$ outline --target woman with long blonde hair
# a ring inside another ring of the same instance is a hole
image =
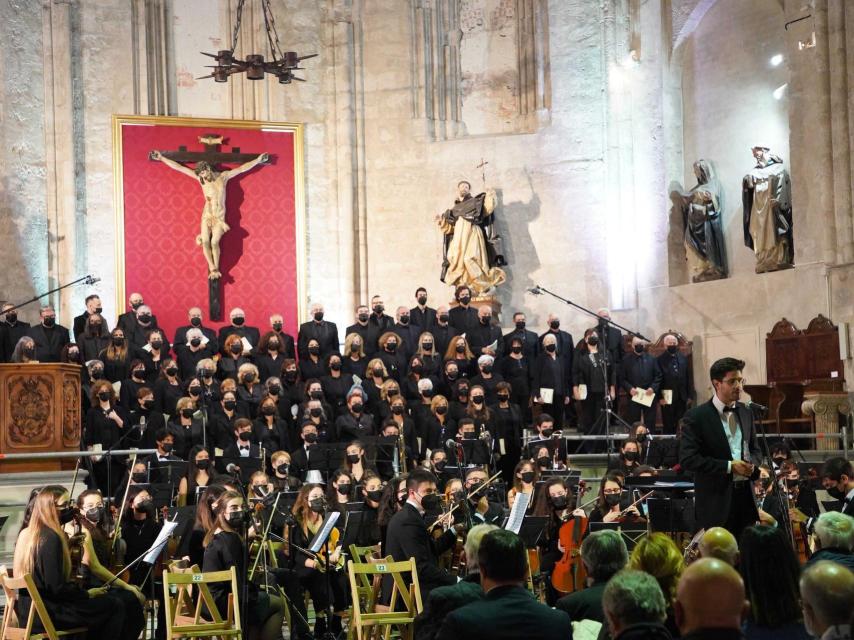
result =
[[[71,558],[68,541],[62,527],[74,519],[76,509],[70,504],[69,493],[61,486],[48,486],[39,491],[32,502],[32,509],[27,527],[21,530],[15,546],[13,564],[15,577],[31,575],[54,626],[60,630],[86,626],[89,638],[116,638],[122,640],[137,640],[142,627],[128,628],[124,606],[121,600],[112,597],[104,586],[86,590],[71,581]],[[30,596],[21,592],[17,604],[18,620],[26,620],[31,604]],[[42,631],[41,624],[36,615],[35,625]]]

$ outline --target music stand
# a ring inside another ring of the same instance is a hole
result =
[[[230,464],[233,464],[239,468],[240,472],[240,482],[244,485],[248,484],[251,477],[254,473],[261,470],[262,458],[235,456],[237,457],[224,457],[221,459],[223,466],[227,469]]]
[[[148,490],[152,498],[155,508],[159,509],[163,507],[171,507],[173,498],[175,491],[175,485],[168,483],[150,483]]]
[[[165,461],[152,461],[148,466],[149,478],[149,482],[156,483],[175,485],[179,483],[181,478],[185,475],[188,463],[183,460],[169,460]]]
[[[689,499],[672,497],[664,498],[656,498],[652,497],[646,500],[650,529],[654,531],[669,533],[673,538],[679,532],[693,533],[695,529],[695,519],[693,501]]]
[[[532,549],[536,547],[548,523],[548,516],[525,516],[523,520],[518,534],[528,549]]]
[[[328,483],[330,474],[335,471],[343,465],[345,455],[348,444],[342,443],[319,443],[310,448],[308,452],[308,471],[320,471],[325,483]]]

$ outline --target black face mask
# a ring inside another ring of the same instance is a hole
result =
[[[412,373],[419,374],[423,373],[423,367],[422,365],[414,364],[416,365],[412,365],[410,369]]]
[[[633,347],[634,352],[637,354],[642,354],[644,351],[644,347],[642,344],[638,344]]]
[[[383,492],[380,488],[376,490],[367,491],[367,498],[374,502],[378,502],[381,500]]]
[[[310,393],[310,398],[314,400],[321,400],[323,396],[323,394],[321,390],[312,390]]]
[[[450,371],[446,373],[446,375],[447,379],[452,381],[457,379],[458,375],[458,371]]]
[[[34,354],[34,348],[31,346],[24,346],[22,350],[23,354],[29,358],[31,358]]]
[[[243,431],[238,434],[238,439],[243,442],[249,442],[251,438],[251,432],[247,431]]]
[[[151,342],[151,346],[153,349],[158,350],[163,346],[163,342],[160,340],[155,340]],[[192,346],[199,346],[197,345],[201,343],[200,339],[196,338],[197,339],[193,339],[197,342]],[[191,343],[192,345],[192,340]]]
[[[140,302],[132,303],[131,302],[131,306],[134,311],[136,311],[139,307],[143,305],[144,302],[142,301],[138,301]]]
[[[545,346],[545,350],[549,353],[554,353],[556,350],[556,345],[552,343],[549,344]]]
[[[230,352],[235,355],[238,355],[242,353],[243,349],[242,345],[238,343],[234,343],[230,348]]]
[[[316,433],[308,433],[303,436],[304,441],[309,444],[313,444],[313,443],[317,442],[318,436]]]
[[[181,414],[184,418],[188,419],[192,418],[194,411],[192,408],[185,408],[181,410]]]
[[[229,513],[226,515],[225,519],[229,526],[233,528],[238,528],[242,526],[249,520],[245,511],[242,510]]]
[[[151,321],[152,316],[149,314],[142,314],[138,316],[138,318],[139,322],[143,323],[147,323]]]
[[[620,504],[621,496],[620,494],[608,494],[604,496],[605,504],[610,507],[614,507]]]
[[[391,413],[395,415],[402,415],[404,412],[404,407],[397,405],[399,406],[395,406],[391,407]]]
[[[121,347],[124,343],[124,338],[122,337],[114,337],[112,340],[113,345],[117,347]]]
[[[58,515],[60,524],[63,525],[67,524],[73,520],[75,515],[75,511],[72,505],[68,504],[59,511]]]
[[[197,386],[191,386],[188,390],[190,396],[196,397],[200,396],[201,392],[201,387]]]
[[[324,312],[320,311],[322,312],[316,312],[313,317],[316,322],[320,322],[323,320],[324,316]]]
[[[542,437],[547,438],[551,437],[554,433],[554,429],[552,428],[546,428],[541,431],[541,433]]]
[[[554,331],[558,330],[560,326],[560,322],[557,320],[553,321],[552,320],[549,324],[550,328]]]
[[[395,342],[387,342],[386,345],[386,350],[390,353],[395,353],[397,349],[397,343]]]
[[[145,410],[149,411],[150,410],[154,407],[154,400],[146,400],[141,403],[141,407]]]
[[[422,295],[417,298],[417,303],[422,306],[426,305],[427,301],[427,296]]]
[[[827,489],[827,493],[832,497],[837,500],[841,501],[845,499],[847,493],[843,489],[839,489],[838,486],[835,486]]]
[[[469,295],[464,295],[459,298],[459,301],[461,305],[468,305],[471,299]]]
[[[244,383],[252,383],[255,379],[255,374],[253,373],[247,373],[242,376]]]
[[[636,438],[640,444],[646,441],[648,437],[648,433],[639,433],[637,435],[636,433]]]
[[[399,505],[403,505],[407,502],[408,496],[405,492],[404,494],[397,497],[397,501]]]
[[[280,322],[276,322],[272,324],[272,327],[274,331],[279,332],[282,330],[283,326],[284,325]]]
[[[202,324],[201,318],[197,317],[193,317],[191,318],[190,319],[190,325],[197,328],[201,326]]]
[[[142,379],[144,378],[145,373],[144,369],[139,369],[141,370],[134,370],[132,374],[133,377],[141,380]]]
[[[421,392],[421,395],[425,398],[432,398],[434,395],[434,391],[431,389],[426,389]]]
[[[669,345],[665,348],[669,354],[675,354],[678,350],[678,345]]]
[[[399,389],[390,388],[387,392],[387,397],[392,398],[400,394]]]
[[[340,362],[334,361],[330,362],[329,366],[330,370],[335,371],[340,371],[342,366]]]
[[[447,464],[445,460],[441,460],[434,463],[433,466],[436,471],[441,472],[445,469],[446,465]]]
[[[801,480],[797,479],[786,478],[786,485],[788,489],[793,489],[799,486]]]
[[[343,496],[346,496],[350,494],[352,487],[350,483],[346,483],[344,484],[339,484],[336,489],[339,494]]]
[[[361,460],[361,456],[358,454],[347,454],[347,458],[348,462],[352,464],[356,464]]]
[[[477,438],[477,434],[473,431],[465,431],[467,432],[463,432],[463,438],[466,440],[473,440]]]
[[[432,342],[426,342],[422,343],[422,350],[425,351],[432,351],[433,347],[434,346]]]
[[[563,509],[567,507],[568,501],[567,496],[557,496],[555,497],[550,497],[550,500],[553,506],[557,509]]]
[[[461,398],[467,398],[469,392],[468,388],[464,388],[460,387],[458,391],[458,396]]]
[[[472,403],[476,405],[482,405],[484,400],[483,396],[477,395],[479,396],[472,396],[471,399]]]
[[[6,317],[6,322],[10,324],[13,324],[17,322],[17,313],[7,313],[5,317]]]
[[[168,454],[172,452],[174,447],[175,446],[171,443],[164,443],[160,445],[160,447],[164,453]]]
[[[408,325],[410,318],[408,315],[401,315],[399,321],[400,325]]]
[[[103,369],[97,368],[99,369],[93,369],[91,373],[91,378],[94,379],[100,379],[103,375]]]
[[[439,405],[441,406],[437,406],[435,410],[436,414],[440,415],[444,415],[448,412],[448,407],[443,405]]]
[[[317,356],[320,354],[320,348],[317,346],[311,346],[307,348],[310,355]]]
[[[280,475],[285,476],[288,474],[289,466],[288,464],[279,464],[276,468],[276,472]]]
[[[448,323],[449,321],[449,315],[447,314],[440,314],[438,317],[438,321],[444,324]]]
[[[266,416],[274,416],[277,412],[277,411],[276,407],[268,404],[262,407],[262,414]]]
[[[537,458],[537,463],[539,467],[547,467],[551,465],[551,458],[548,456],[542,456]]]
[[[522,353],[522,347],[518,345],[515,345],[511,347],[511,353],[515,354],[519,354]]]
[[[355,414],[361,414],[364,408],[363,403],[359,402],[354,402],[351,406],[351,411]]]
[[[111,396],[110,392],[106,391],[102,391],[98,393],[98,398],[103,402],[109,401]]]
[[[362,323],[366,323],[369,319],[369,314],[363,313],[357,315],[357,320]]]
[[[491,316],[485,316],[480,318],[480,321],[481,325],[486,326],[490,324],[491,320]]]
[[[530,484],[535,479],[535,474],[532,470],[527,472],[521,472],[520,476],[523,483]]]
[[[276,384],[272,384],[268,386],[268,390],[269,394],[275,396],[279,395],[281,389],[280,385]]]
[[[245,317],[239,316],[232,318],[232,321],[233,325],[237,326],[241,326],[243,325],[245,321]]]
[[[178,368],[173,366],[171,366],[166,369],[166,374],[170,376],[176,376],[178,372]]]
[[[498,401],[502,403],[509,401],[509,395],[505,394],[497,394]]]
[[[481,369],[484,374],[488,374],[492,373],[493,369],[493,365],[489,364],[486,364],[481,367]]]
[[[196,467],[200,470],[206,470],[209,468],[210,464],[210,460],[208,459],[202,459],[197,461],[196,462]]]
[[[148,499],[149,500],[144,500],[139,503],[134,507],[134,511],[140,514],[145,514],[152,513],[154,509],[154,505],[152,500]]]
[[[599,340],[598,336],[591,336],[587,338],[587,344],[591,346],[595,346],[599,344]]]
[[[234,410],[237,404],[235,400],[228,400],[223,402],[223,404],[224,408],[230,411]]]
[[[311,511],[318,514],[322,514],[325,509],[325,502],[322,498],[320,499],[315,499],[310,501],[309,504]]]
[[[80,355],[79,352],[75,351],[70,351],[67,353],[67,357],[69,361],[70,362],[79,362]]]
[[[626,461],[632,462],[637,461],[639,457],[639,453],[637,452],[632,451],[628,451],[623,453],[623,456]]]
[[[378,368],[374,368],[372,372],[374,377],[382,377],[383,375],[383,370],[384,369],[376,367]]]
[[[376,315],[381,316],[384,311],[384,305],[383,305],[378,304],[373,306],[373,311]]]
[[[131,475],[133,482],[139,484],[146,483],[147,479],[147,474],[144,472],[136,472]]]
[[[426,511],[431,511],[439,507],[440,501],[440,496],[434,493],[422,496],[421,500],[421,504],[422,508]]]
[[[93,524],[97,524],[100,523],[104,515],[105,510],[104,507],[95,507],[85,511],[85,516],[88,521]]]
[[[297,377],[297,372],[292,370],[290,371],[286,371],[284,375],[286,381],[288,382],[292,382],[296,381]]]
[[[201,342],[201,338],[192,338],[190,341],[191,346],[196,347],[200,346]],[[160,346],[156,347],[159,348],[159,347]]]
[[[322,409],[320,408],[315,408],[317,407],[310,409],[310,412],[309,412],[311,416],[317,418],[322,416]]]
[[[515,326],[517,331],[523,331],[526,327],[526,322],[524,321],[516,321]]]
[[[50,328],[55,326],[55,318],[53,317],[44,317],[43,322],[44,326]]]

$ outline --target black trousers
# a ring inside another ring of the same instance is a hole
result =
[[[606,435],[604,425],[604,419],[600,420],[605,408],[605,393],[592,393],[588,392],[587,398],[581,401],[581,414],[580,427],[584,435]],[[579,446],[579,450],[588,453],[598,453],[606,450],[606,445],[605,441],[595,440],[589,441],[582,441]]]
[[[631,396],[628,396],[628,405],[625,414],[627,422],[631,424],[641,420],[650,432],[654,431],[656,416],[656,408],[658,405],[658,400],[657,395],[650,407],[646,407],[636,402],[632,401]]]
[[[746,528],[756,523],[756,511],[752,488],[752,482],[748,481],[744,481],[733,485],[730,510],[723,527],[732,533],[736,540],[739,540],[742,533]]]
[[[686,401],[674,398],[671,405],[661,405],[662,413],[663,432],[666,434],[676,434],[677,430],[677,425],[679,421],[684,415],[687,408]]]

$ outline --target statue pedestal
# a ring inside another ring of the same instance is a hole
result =
[[[839,434],[839,415],[847,416],[852,412],[847,393],[806,393],[802,405],[802,410],[805,415],[812,415],[815,419],[815,432],[817,436],[815,448],[820,451],[836,451],[842,448],[840,440],[836,437],[832,438],[822,437],[827,434]]]

